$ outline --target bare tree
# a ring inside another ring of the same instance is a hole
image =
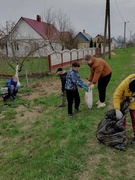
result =
[[[59,10],[58,15],[57,22],[58,20],[58,28],[60,32],[59,37],[60,41],[62,45],[63,48],[63,45],[66,49],[70,49],[70,50],[77,47],[77,43],[75,39],[75,37],[76,33],[74,28],[70,20],[67,16],[68,15],[64,14],[61,10]]]
[[[14,28],[16,23],[8,21],[6,23],[6,28],[1,28],[0,31],[0,49],[1,47],[0,55],[0,59],[5,60],[10,67],[15,71],[16,69],[16,65],[19,65],[19,72],[22,71],[23,66],[25,61],[28,60],[28,57],[32,57],[35,52],[37,52],[44,47],[46,47],[49,43],[45,41],[42,40],[40,41],[35,40],[30,37],[22,37],[20,33],[17,29]],[[23,50],[23,56],[20,57],[18,53],[18,51],[20,48],[20,46]],[[10,52],[11,55],[9,55],[9,50]],[[6,49],[6,51],[3,50]]]
[[[48,9],[44,15],[43,21],[44,23],[44,33],[46,37],[46,39],[33,39],[30,35],[26,37],[24,37],[24,36],[17,27],[19,26],[13,22],[7,21],[6,23],[6,27],[0,29],[0,58],[5,60],[11,68],[15,71],[16,70],[16,66],[17,64],[19,68],[18,71],[21,72],[25,61],[29,59],[27,58],[35,55],[35,53],[40,55],[40,51],[48,51],[48,49],[51,51],[61,50],[67,48],[65,49],[70,49],[74,48],[76,43],[75,44],[74,36],[75,32],[72,27],[69,18],[67,18],[66,14],[65,14],[60,11],[56,12],[51,9]],[[6,51],[1,50],[3,45],[5,47]],[[21,47],[21,53],[24,55],[20,56],[19,52]]]
[[[61,10],[57,11],[59,12],[53,11],[51,8],[47,10],[45,14],[44,12],[44,17],[45,21],[48,25],[47,29],[46,27],[45,30],[47,33],[48,31],[48,29],[50,34],[48,35],[52,34],[53,34],[53,28],[52,30],[49,26],[49,24],[53,25],[53,27],[55,27],[59,30],[57,34],[58,39],[57,40],[61,45],[61,50],[66,49],[71,49],[76,47],[76,43],[74,39],[75,35],[75,31],[71,23],[69,18],[68,18],[66,14],[64,14]],[[52,48],[52,50],[55,50],[50,37],[48,36],[49,42]]]

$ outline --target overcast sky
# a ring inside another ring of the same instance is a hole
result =
[[[17,22],[20,18],[21,17],[25,17],[33,19],[36,19],[36,15],[41,15],[42,18],[42,16],[46,10],[51,8],[52,10],[57,11],[61,10],[64,14],[65,13],[70,20],[74,27],[77,33],[81,31],[82,32],[85,28],[85,32],[90,34],[90,35],[94,37],[98,34],[104,34],[105,11],[106,4],[106,0],[22,0],[24,1],[18,0],[0,0],[1,1],[0,6],[0,27],[5,27],[6,23],[6,21],[13,21]],[[113,37],[124,36],[124,22],[128,22],[126,27],[126,37],[129,39],[131,35],[135,33],[135,0],[110,0],[111,25],[111,36]]]

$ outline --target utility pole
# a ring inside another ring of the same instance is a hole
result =
[[[106,8],[105,17],[105,21],[104,32],[104,36],[103,49],[103,57],[105,60],[105,50],[106,44],[106,40],[107,26],[107,17],[108,11],[107,0],[106,1]]]
[[[110,0],[108,0],[108,39],[109,53],[109,59],[111,59],[111,34],[110,21]]]
[[[110,25],[110,0],[106,0],[106,5],[105,20],[104,33],[104,37],[103,52],[103,57],[105,60],[105,53],[106,55],[105,50],[106,45],[107,33],[107,24],[108,26],[108,39],[109,53],[109,60],[111,57],[111,40]]]
[[[132,35],[132,31],[130,31],[130,40],[131,42]]]
[[[127,22],[124,22],[124,48],[126,48],[126,27],[127,23],[129,23],[129,21]]]
[[[125,40],[126,32],[126,22],[124,22],[124,49],[126,45],[125,43],[127,41]]]

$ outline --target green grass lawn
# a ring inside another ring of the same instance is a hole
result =
[[[27,61],[26,59],[23,65],[22,71],[18,74],[20,75],[23,76],[21,75],[25,76],[26,72],[26,70],[28,75],[42,73],[44,73],[49,71],[49,66],[48,59],[46,58],[31,58],[30,60],[30,57]],[[0,74],[13,75],[15,74],[14,70],[9,66],[7,64],[5,61],[6,60],[0,60]],[[16,64],[14,63],[12,63],[13,67],[16,67]],[[20,62],[22,61],[20,58]]]
[[[58,110],[56,107],[61,99],[60,94],[52,93],[51,95],[38,98],[28,99],[23,97],[24,93],[34,92],[34,88],[24,86],[20,88],[17,101],[13,102],[8,101],[5,106],[1,98],[0,103],[0,180],[135,180],[135,174],[134,168],[135,160],[135,147],[129,144],[133,136],[130,117],[127,118],[127,134],[129,141],[126,152],[122,152],[99,143],[98,142],[95,135],[98,124],[104,116],[105,111],[112,108],[112,97],[116,88],[123,79],[129,75],[135,72],[135,47],[115,50],[116,55],[109,59],[105,58],[112,68],[113,72],[112,77],[107,89],[107,98],[106,102],[107,106],[98,110],[95,104],[98,98],[97,86],[96,85],[93,91],[93,100],[94,100],[92,109],[88,109],[84,100],[85,92],[81,89],[79,89],[81,100],[80,108],[81,112],[75,114],[75,117],[72,119],[67,116],[67,107]],[[83,79],[87,79],[89,72],[89,66],[82,64],[80,68],[80,75]],[[50,81],[55,80],[55,76],[53,73],[52,76],[41,79],[30,79],[30,85],[33,81],[41,84],[44,81]],[[4,84],[4,80],[0,80],[0,85]],[[25,80],[21,79],[21,83],[25,83]]]

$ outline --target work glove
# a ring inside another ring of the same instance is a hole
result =
[[[135,97],[131,97],[129,98],[130,102],[135,102]]]
[[[83,82],[81,87],[87,92],[88,92],[88,86],[84,83]]]
[[[91,84],[90,87],[90,89],[93,89],[95,85],[96,84]]]
[[[116,114],[116,117],[118,120],[122,118],[123,116],[122,112],[118,109],[115,110]]]

